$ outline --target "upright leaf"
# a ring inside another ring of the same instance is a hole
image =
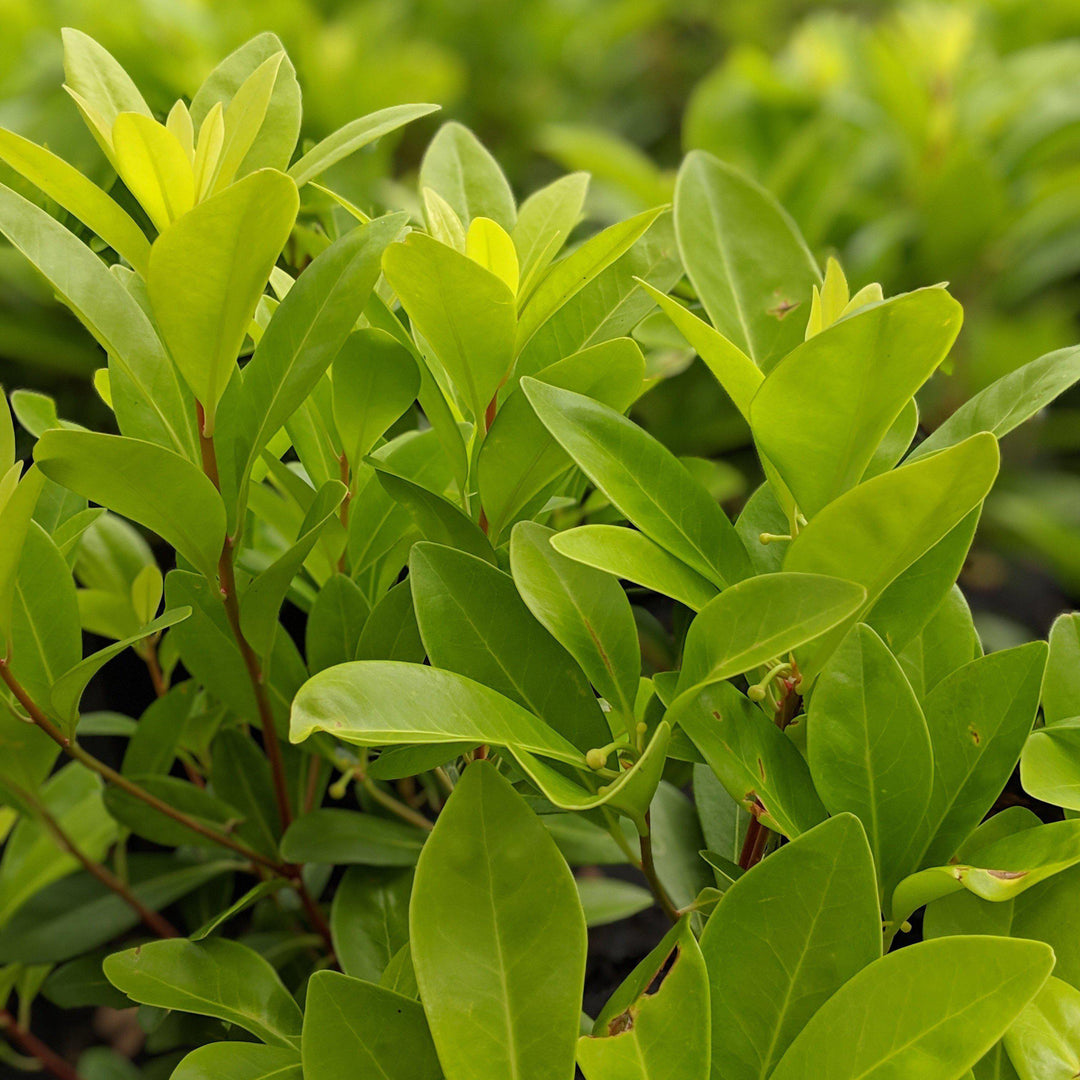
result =
[[[443,1075],[422,1006],[418,1002],[375,984],[332,971],[318,971],[308,981],[302,1041],[304,1080],[351,1080],[359,1070],[387,1080],[442,1080]]]
[[[819,268],[792,220],[767,192],[741,173],[702,151],[693,151],[684,159],[675,187],[675,222],[679,248],[686,271],[715,328],[766,371],[802,341],[813,286],[821,283]]]
[[[383,258],[383,269],[387,280],[399,297],[415,329],[423,336],[463,399],[476,423],[482,422],[487,407],[510,368],[516,320],[514,296],[501,279],[465,255],[421,233],[412,233],[404,243],[390,245]]]
[[[465,227],[476,217],[489,217],[508,231],[513,228],[516,216],[515,201],[508,182],[497,162],[469,129],[456,122],[448,122],[442,126],[428,145],[419,170],[419,189],[430,188],[437,192],[453,209]]]
[[[490,763],[476,762],[465,770],[420,857],[410,912],[412,957],[424,1006],[446,1080],[487,1080],[494,1076],[512,1076],[522,1080],[569,1080],[573,1073],[586,954],[585,923],[573,878],[551,837],[521,799]]]
[[[761,385],[752,402],[750,420],[759,449],[777,469],[801,509],[809,518],[861,480],[883,438],[908,402],[942,362],[960,329],[962,308],[943,288],[928,288],[905,294],[854,313],[798,346],[778,364]]]
[[[879,909],[873,863],[863,830],[856,819],[846,813],[825,822],[775,852],[732,884],[701,935],[701,949],[710,975],[713,1040],[712,1077],[716,1080],[761,1080],[771,1074],[797,1035],[831,996],[881,955]]]
[[[298,206],[298,195],[293,180],[273,170],[260,170],[195,207],[156,241],[151,251],[147,287],[155,318],[176,364],[206,412],[205,434],[212,434],[217,406],[233,373],[244,338],[272,268],[292,229]]]
[[[1080,991],[1059,978],[1051,977],[1035,998],[1021,1013],[1004,1037],[1004,1045],[1012,1064],[1021,1080],[1073,1080],[1080,1072]]]
[[[877,634],[861,623],[848,634],[819,677],[811,699],[807,727],[808,758],[817,789],[830,813],[850,812],[859,818],[866,830],[883,894],[887,896],[905,868],[898,864],[908,846],[913,821],[919,820],[929,805],[934,778],[934,764],[930,732],[915,695],[900,666]]]

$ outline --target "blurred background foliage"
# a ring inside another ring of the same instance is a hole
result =
[[[304,90],[304,138],[316,139],[358,115],[403,101],[437,101],[444,113],[410,127],[404,141],[349,160],[327,182],[361,205],[410,204],[418,156],[441,119],[456,118],[471,126],[499,158],[520,193],[527,193],[562,169],[587,169],[595,176],[589,211],[598,222],[666,201],[683,151],[702,147],[746,170],[778,195],[819,255],[838,255],[854,287],[881,280],[887,294],[946,279],[965,307],[967,321],[947,375],[936,380],[921,400],[923,426],[930,431],[963,399],[1013,367],[1080,339],[1080,8],[1076,0],[959,0],[952,2],[822,4],[799,0],[99,0],[0,0],[0,125],[47,144],[104,184],[108,168],[62,89],[60,26],[73,25],[97,38],[131,72],[151,106],[164,112],[180,96],[188,97],[222,56],[261,30],[275,30],[289,50]],[[1006,466],[965,578],[991,646],[1042,632],[1059,608],[1080,598],[1080,400],[1075,393],[1005,443]],[[10,248],[0,248],[0,361],[5,385],[41,388],[59,397],[62,416],[100,421],[86,375],[101,362],[94,345]],[[746,430],[709,375],[662,319],[650,317],[636,332],[665,378],[638,406],[638,418],[679,453],[725,458],[754,479]],[[737,498],[748,488],[727,472],[718,494]]]

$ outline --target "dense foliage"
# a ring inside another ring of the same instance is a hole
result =
[[[65,32],[66,88],[120,182],[108,193],[50,149],[2,131],[0,157],[70,222],[0,185],[0,230],[104,350],[92,383],[119,435],[65,419],[47,395],[16,389],[0,415],[0,823],[0,977],[11,1060],[72,1076],[338,1080],[368,1072],[395,1080],[571,1080],[675,1080],[1072,1077],[1080,1064],[1080,819],[1080,615],[1064,614],[1044,641],[985,652],[957,580],[999,469],[999,441],[1080,380],[1080,346],[1027,357],[920,436],[917,397],[950,356],[964,315],[942,284],[887,297],[878,283],[853,290],[836,258],[823,269],[789,214],[747,174],[699,149],[681,162],[672,197],[592,233],[579,227],[591,178],[573,171],[519,201],[496,161],[467,127],[446,122],[427,146],[406,208],[371,217],[328,181],[357,152],[435,108],[392,104],[299,151],[300,94],[293,66],[272,34],[243,45],[159,121],[126,71],[90,36]],[[673,340],[694,351],[753,440],[761,480],[733,521],[724,510],[731,470],[700,458],[680,458],[625,414],[669,373]],[[72,1067],[33,1035],[38,999],[66,1009],[137,1004],[145,1043],[136,1063],[98,1046]],[[656,905],[672,924],[594,1017],[582,1014],[588,930]],[[143,661],[156,698],[138,718],[81,708],[101,668],[130,649]],[[84,657],[83,632],[108,642]]]

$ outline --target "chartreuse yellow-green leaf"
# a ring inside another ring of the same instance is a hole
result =
[[[796,1036],[824,1003],[867,965],[880,958],[882,946],[874,866],[863,828],[852,815],[842,814],[828,820],[778,850],[732,884],[709,919],[701,939],[701,949],[710,977],[713,1044],[711,1076],[716,1080],[758,1080],[770,1076]]]
[[[297,693],[292,706],[290,739],[299,743],[316,731],[325,731],[346,742],[364,746],[379,746],[444,743],[484,743],[524,750],[570,764],[584,766],[584,754],[532,713],[494,690],[453,672],[397,661],[355,661],[324,670],[307,681]]]
[[[675,327],[686,339],[705,363],[745,420],[750,421],[751,402],[765,378],[762,372],[746,353],[717,330],[674,299],[640,278],[639,284],[656,302]]]
[[[319,142],[289,168],[289,173],[299,187],[314,179],[341,160],[385,135],[414,120],[438,110],[439,106],[431,104],[406,104],[392,106],[353,120]]]
[[[385,1080],[442,1080],[443,1075],[422,1006],[419,1002],[372,983],[337,972],[317,971],[308,981],[301,1048],[304,1080],[339,1080],[358,1073]]]
[[[844,621],[865,602],[864,587],[837,576],[781,572],[754,576],[728,588],[701,609],[688,631],[679,683],[680,693],[703,684],[721,681],[749,671],[772,660],[786,661],[789,653]]]
[[[621,526],[597,524],[587,525],[557,533],[550,541],[555,550],[574,560],[643,586],[677,600],[692,610],[698,611],[719,594],[717,586],[638,530]]]
[[[221,497],[209,479],[193,464],[161,446],[134,439],[85,431],[56,429],[45,432],[35,448],[35,459],[42,472],[57,483],[148,528],[162,537],[210,581],[216,581],[216,568],[225,538],[225,509]]]
[[[791,543],[783,564],[786,571],[835,575],[864,586],[867,598],[855,616],[861,618],[894,580],[948,534],[972,510],[981,504],[997,476],[999,457],[996,438],[984,432],[941,452],[870,479],[840,496],[818,513]],[[848,628],[844,625],[815,645],[803,662],[804,671],[814,674]]]
[[[239,1026],[270,1045],[298,1048],[300,1044],[302,1017],[300,1009],[268,961],[247,946],[218,936],[198,943],[178,938],[156,941],[109,956],[103,965],[107,979],[136,1002],[214,1017]]]
[[[929,288],[902,295],[862,310],[838,322],[794,349],[771,371],[752,400],[750,420],[756,444],[780,474],[802,512],[809,518],[860,481],[879,444],[911,398],[942,362],[960,329],[962,308],[943,288]]]
[[[152,440],[193,460],[199,459],[190,399],[149,318],[133,294],[93,251],[47,212],[0,184],[0,231],[38,270],[108,354],[112,401],[121,431],[128,436]]]
[[[1053,623],[1049,636],[1049,650],[1041,694],[1041,702],[1045,720],[1048,725],[1080,715],[1080,614],[1074,612],[1061,615]]]
[[[581,394],[525,377],[520,384],[540,420],[585,474],[632,523],[662,547],[715,585],[729,585],[749,575],[750,565],[744,546],[721,508],[678,459],[658,441],[620,413]]]
[[[141,275],[145,275],[150,251],[150,243],[136,223],[115,200],[70,164],[48,150],[10,131],[0,130],[0,158],[89,228],[122,257]]]
[[[587,1080],[708,1080],[710,1073],[710,987],[705,962],[688,920],[685,916],[638,966],[611,997],[594,1024],[591,1033],[578,1039],[577,1060]],[[652,986],[659,976],[659,986]]]
[[[972,936],[944,938],[918,944],[887,954],[848,980],[813,1016],[792,1043],[771,1076],[773,1080],[958,1080],[994,1045],[1043,986],[1054,965],[1054,952],[1043,943],[1018,939]]]
[[[922,870],[900,882],[893,895],[891,921],[899,925],[921,906],[964,889],[985,900],[996,902],[1008,901],[1050,877],[1080,863],[1080,820],[1069,819],[1035,826],[997,839],[968,854],[957,855],[959,861]]]
[[[1004,1047],[1014,1068],[1021,1080],[1073,1080],[1080,1072],[1080,990],[1059,978],[1051,977],[1036,997],[1021,1013],[1004,1037]]]
[[[147,285],[153,314],[175,363],[205,411],[204,433],[212,434],[217,406],[233,373],[244,338],[275,262],[291,232],[298,206],[298,193],[292,179],[274,170],[258,170],[192,209],[158,238],[151,251]]]
[[[421,998],[446,1080],[491,1080],[494,1076],[519,1080],[572,1080],[586,958],[586,924],[573,878],[551,835],[491,763],[480,761],[468,766],[439,817],[418,862],[410,910],[410,946]]]
[[[160,234],[194,206],[196,198],[195,181],[191,163],[175,134],[154,119],[138,113],[124,112],[117,117],[112,130],[113,151],[118,171],[125,184],[141,205]]]
[[[399,297],[415,329],[423,337],[446,372],[475,422],[482,423],[486,409],[511,366],[516,317],[514,296],[505,281],[474,260],[421,233],[412,233],[404,243],[390,245],[383,257],[383,270],[387,280]]]

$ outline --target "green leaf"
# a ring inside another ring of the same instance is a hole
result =
[[[633,529],[610,525],[587,525],[556,534],[551,541],[552,548],[569,558],[669,596],[696,612],[717,596],[718,588],[711,581],[696,572],[643,533]]]
[[[821,283],[819,268],[792,220],[769,193],[735,169],[702,151],[692,151],[682,162],[675,189],[675,223],[680,253],[688,276],[715,328],[767,372],[773,364],[802,341],[812,287]]]
[[[46,432],[35,447],[35,462],[50,479],[142,525],[161,536],[210,581],[216,581],[217,565],[226,535],[225,507],[214,485],[195,465],[163,447],[131,438],[89,432],[59,429]]]
[[[304,1080],[349,1080],[361,1073],[391,1080],[442,1080],[443,1075],[422,1006],[417,1002],[385,988],[337,972],[319,971],[308,982],[302,1042]]]
[[[403,243],[388,246],[383,258],[383,271],[410,318],[413,328],[423,337],[453,383],[476,423],[482,423],[485,411],[511,366],[516,319],[514,296],[501,279],[465,255],[421,233],[411,233]]]
[[[214,1017],[239,1026],[268,1044],[290,1048],[299,1047],[302,1021],[301,1011],[266,959],[240,943],[223,938],[211,938],[198,943],[180,939],[155,941],[108,957],[103,965],[107,978],[135,1002]]]
[[[305,628],[305,653],[309,670],[313,674],[339,663],[343,663],[357,658],[357,648],[363,628],[370,613],[370,608],[360,588],[347,575],[336,573],[321,588],[312,606]]]
[[[151,116],[150,110],[134,83],[114,57],[92,38],[79,30],[67,27],[61,30],[64,49],[64,67],[67,88],[89,105],[110,131],[119,112],[130,112]]]
[[[39,891],[77,869],[80,865],[73,856],[59,847],[54,836],[38,817],[27,815],[19,820],[8,836],[0,866],[0,926],[4,925],[14,912]],[[58,771],[37,791],[37,797],[79,850],[92,859],[101,859],[116,838],[117,828],[102,804],[100,779],[74,761]]]
[[[244,595],[241,613],[241,629],[256,653],[265,659],[271,651],[278,627],[278,614],[295,578],[328,525],[337,521],[337,509],[347,494],[346,486],[337,480],[330,480],[319,489],[306,513],[297,540],[280,555],[252,581]]]
[[[586,957],[586,927],[573,879],[553,840],[524,802],[488,762],[476,762],[468,766],[442,812],[418,864],[410,912],[412,956],[421,995],[447,1080],[487,1080],[494,1076],[513,1076],[521,1080],[545,1080],[572,1075]]]
[[[50,698],[52,707],[63,722],[63,728],[69,737],[73,736],[79,719],[79,708],[82,697],[90,681],[105,664],[129,647],[182,621],[191,615],[191,608],[179,608],[164,613],[159,617],[141,628],[137,634],[99,650],[63,673],[52,686]]]
[[[530,711],[583,751],[609,742],[609,729],[590,685],[570,654],[549,634],[528,609],[509,576],[473,554],[423,542],[412,547],[409,574],[417,620],[428,656],[435,667],[459,673],[496,691]]]
[[[136,223],[110,196],[71,165],[48,150],[12,132],[0,129],[0,158],[89,228],[131,265],[140,275],[145,276],[150,250],[150,243]]]
[[[0,931],[0,962],[55,963],[96,948],[139,924],[139,917],[126,901],[87,872],[80,872],[56,882],[35,894]],[[190,864],[173,855],[132,854],[128,858],[129,883],[135,896],[150,909],[159,910],[196,889],[204,883],[236,868],[237,863],[231,859]]]
[[[728,588],[699,611],[687,634],[679,683],[680,694],[703,684],[722,681],[778,659],[783,663],[791,651],[817,638],[852,615],[862,604],[866,595],[862,587],[842,578],[813,574],[783,572],[752,577]]]
[[[516,215],[515,202],[508,182],[497,162],[469,129],[457,122],[449,122],[442,125],[428,146],[420,166],[419,175],[419,190],[430,188],[439,194],[453,209],[465,227],[476,217],[489,217],[509,232],[513,229]]]
[[[415,864],[426,837],[425,831],[405,823],[349,810],[319,808],[296,819],[286,832],[281,844],[282,856],[291,862],[358,865],[382,867],[407,867]]]
[[[918,907],[956,892],[963,888],[983,899],[999,903],[1010,900],[1032,887],[1080,862],[1080,821],[1072,819],[1026,828],[970,850],[962,849],[947,866],[930,867],[908,877],[899,883],[892,898],[891,920],[895,924],[903,923]]]
[[[578,1040],[577,1059],[587,1080],[708,1080],[710,1073],[709,982],[704,960],[687,919],[683,919],[633,971],[601,1012],[590,1034]],[[651,985],[660,977],[659,987]]]
[[[526,378],[520,383],[539,418],[578,465],[618,509],[646,535],[719,587],[742,579],[750,573],[749,559],[731,524],[721,508],[670,451],[628,419],[608,407],[576,393]]]
[[[55,716],[50,699],[50,692],[56,680],[79,661],[82,652],[76,591],[67,564],[52,539],[35,523],[31,523],[21,555],[15,582],[10,625],[10,640],[7,646],[12,672],[35,703],[51,716]]]
[[[372,455],[367,461],[375,468],[378,481],[392,498],[404,506],[424,539],[464,551],[492,564],[497,560],[489,539],[476,523],[457,505],[448,499],[398,472],[388,459]]]
[[[576,172],[558,179],[530,195],[520,206],[512,236],[518,258],[520,275],[519,296],[527,298],[536,279],[548,266],[580,220],[589,183],[589,175],[583,172]]]
[[[584,914],[588,928],[604,926],[623,920],[650,908],[655,904],[655,898],[650,891],[638,885],[619,879],[588,875],[575,878]]]
[[[848,812],[858,817],[867,833],[881,888],[886,897],[904,869],[898,864],[908,848],[912,823],[919,820],[929,805],[934,778],[934,765],[930,734],[919,703],[897,660],[871,628],[860,623],[848,634],[819,677],[810,702],[807,729],[808,758],[815,785],[827,809],[833,814]]]
[[[0,231],[39,271],[109,355],[109,372],[114,391],[113,402],[121,431],[130,436],[147,439],[171,449],[195,462],[198,458],[197,438],[188,394],[145,311],[116,274],[110,273],[103,261],[55,219],[8,188],[0,184]]]
[[[496,543],[510,523],[538,509],[550,490],[550,485],[572,467],[572,461],[549,433],[520,389],[514,389],[501,405],[480,450],[477,463],[477,476],[482,504],[489,523],[489,532]],[[629,338],[616,338],[566,357],[538,373],[546,383],[584,394],[623,413],[641,393],[645,362],[639,346]]]
[[[402,126],[438,110],[441,106],[430,104],[405,104],[382,109],[352,121],[318,142],[287,170],[299,188],[314,179],[338,162]]]
[[[641,286],[656,302],[675,327],[700,356],[745,420],[749,422],[751,402],[761,385],[764,377],[755,363],[739,347],[667,294],[642,281]]]
[[[1045,721],[1048,725],[1080,715],[1080,613],[1067,613],[1058,617],[1053,623],[1049,636],[1049,651],[1041,694],[1041,702]]]
[[[213,849],[219,848],[215,841],[196,832],[119,787],[109,787],[105,794],[105,804],[111,815],[138,836],[166,846],[190,845]],[[145,790],[196,821],[220,831],[227,831],[243,820],[237,809],[218,795],[187,780],[165,775],[136,775],[130,777]]]
[[[195,181],[190,162],[176,136],[153,118],[136,113],[124,112],[117,117],[112,130],[113,156],[117,170],[125,185],[142,207],[159,233],[166,231],[176,221],[192,209],[196,198]]]
[[[360,660],[390,660],[422,662],[426,656],[416,620],[409,581],[402,581],[388,590],[384,596],[375,604],[361,634],[356,650],[356,657]]]
[[[205,412],[204,434],[212,435],[217,406],[233,373],[247,330],[276,260],[291,232],[299,203],[295,183],[275,170],[259,170],[196,206],[157,239],[151,250],[147,287],[153,315],[174,360]]]
[[[408,911],[413,879],[411,870],[393,869],[350,868],[345,873],[334,895],[330,918],[335,953],[346,975],[374,982],[380,979],[394,956],[409,940]]]
[[[272,858],[277,856],[281,827],[270,767],[264,751],[249,734],[238,728],[225,728],[213,740],[211,747],[210,786],[215,793],[228,794],[229,803],[235,807],[241,821],[235,824],[235,833],[254,848]]]
[[[773,1073],[771,1080],[850,1080],[854,1077],[876,1080],[900,1076],[930,1080],[959,1080],[995,1043],[1044,984],[1053,966],[1053,952],[1039,942],[975,936],[928,941],[891,953],[862,970],[821,1007],[796,1038]]]
[[[198,1047],[183,1058],[172,1072],[170,1080],[292,1080],[304,1080],[298,1051],[281,1047],[239,1042],[217,1042]]]
[[[751,424],[758,448],[775,467],[807,518],[859,483],[880,443],[912,397],[945,358],[960,329],[963,309],[943,288],[928,288],[905,294],[861,310],[824,330],[793,350],[768,375],[752,401]]]
[[[258,132],[237,171],[237,176],[242,177],[260,168],[287,169],[299,136],[301,121],[301,93],[292,62],[285,56],[278,67],[270,98],[263,114]],[[283,52],[283,46],[277,35],[265,31],[235,50],[212,71],[191,100],[190,112],[192,121],[200,127],[213,107],[219,103],[226,111],[242,85],[266,60]]]
[[[1021,782],[1024,790],[1035,798],[1069,810],[1080,810],[1080,719],[1073,718],[1053,723],[1031,732],[1024,746],[1020,760]]]
[[[790,738],[730,683],[718,682],[686,696],[679,708],[679,723],[733,799],[748,812],[759,817],[764,824],[790,838],[797,836],[819,823],[827,814],[815,789],[806,763]]]
[[[1080,991],[1063,980],[1051,977],[1031,1003],[1025,1008],[1004,1036],[1004,1045],[1012,1064],[1021,1080],[1071,1080],[1080,1074]]]
[[[517,356],[525,351],[534,335],[577,294],[628,251],[649,229],[665,208],[655,208],[610,226],[583,243],[570,254],[555,264],[539,282],[523,310],[518,324],[514,351]]]
[[[517,590],[533,615],[573,657],[606,701],[633,723],[634,707],[641,671],[641,657],[635,620],[625,593],[615,578],[564,556],[551,545],[555,532],[533,522],[519,522],[512,532],[510,550],[511,569]]]
[[[831,996],[882,954],[879,909],[873,862],[863,829],[855,818],[846,813],[825,822],[776,851],[730,886],[701,936],[701,950],[710,975],[713,1032],[712,1075],[727,1080],[758,1080],[771,1074],[797,1035]]]
[[[1035,717],[1047,649],[1043,642],[1034,642],[973,660],[943,679],[922,703],[934,750],[934,784],[930,804],[920,825],[913,830],[912,851],[917,865],[946,863],[995,802],[1016,765]]]
[[[1080,347],[1075,346],[1052,352],[1018,367],[971,397],[911,453],[913,459],[957,443],[974,433],[988,430],[1000,439],[1052,402],[1080,379]]]
[[[653,301],[638,285],[642,278],[662,290],[670,289],[683,276],[675,245],[671,214],[665,212],[630,249],[564,304],[539,328],[515,362],[515,376],[530,375],[576,352],[608,340],[629,334],[654,306]]]
[[[594,792],[569,779],[565,775],[521,748],[512,749],[519,765],[553,805],[563,810],[585,812],[603,807],[618,811],[631,819],[642,837],[650,833],[647,815],[661,779],[670,742],[671,727],[662,721],[656,728],[648,745],[632,766],[620,770],[617,778],[602,785]]]
[[[243,393],[229,417],[238,412],[243,420],[256,426],[244,435],[241,477],[245,479],[264,448],[314,389],[353,328],[379,276],[383,250],[399,234],[407,218],[402,213],[376,219],[345,234],[314,259],[295,282],[275,312],[243,373]]]
[[[420,390],[420,374],[410,352],[388,334],[379,330],[367,329],[354,332],[347,338],[333,365],[333,407],[335,423],[349,462],[357,466],[386,431],[412,404]]]
[[[292,712],[290,739],[299,743],[316,731],[327,731],[341,740],[363,746],[377,746],[446,743],[487,743],[512,749],[518,748],[573,765],[584,765],[584,755],[545,723],[503,695],[456,673],[413,664],[390,661],[361,661],[333,667],[310,678],[296,695]]]
[[[811,521],[791,543],[784,562],[784,570],[836,575],[865,587],[868,599],[855,617],[861,618],[888,586],[947,535],[971,511],[982,502],[996,478],[999,457],[995,438],[984,432],[945,451],[864,482],[834,501]],[[814,651],[812,663],[802,665],[808,675],[825,660],[848,627],[844,626],[823,640]]]

